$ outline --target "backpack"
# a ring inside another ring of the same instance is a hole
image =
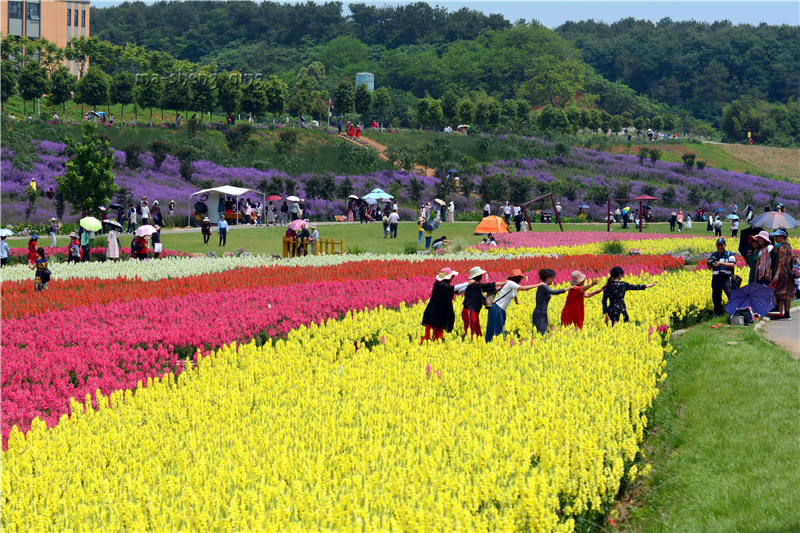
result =
[[[70,256],[76,259],[80,260],[81,250],[80,251],[80,246],[78,244],[74,244],[69,247]]]
[[[132,244],[132,253],[139,253],[142,251],[142,247],[141,242],[139,239],[135,239]]]

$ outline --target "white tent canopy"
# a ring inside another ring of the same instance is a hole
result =
[[[265,194],[257,190],[230,186],[226,185],[202,190],[195,192],[190,195],[190,205],[192,197],[202,194],[208,194],[208,205],[212,206],[218,203],[219,199],[228,196],[236,197],[237,203],[240,196],[249,192],[253,192],[262,196],[262,207],[264,203]],[[219,215],[216,209],[212,210],[210,206],[207,215],[211,223],[216,223],[219,219]],[[191,225],[191,218],[188,223]],[[237,221],[238,224],[238,216]]]

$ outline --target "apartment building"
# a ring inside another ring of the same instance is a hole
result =
[[[0,20],[2,24],[0,31],[5,34],[18,37],[26,36],[30,39],[37,39],[42,37],[65,49],[72,37],[89,36],[90,19],[90,0],[30,0],[20,1],[0,0]],[[77,76],[79,73],[78,66],[71,61],[66,62],[71,73]]]

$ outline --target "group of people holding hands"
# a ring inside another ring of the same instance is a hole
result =
[[[572,272],[570,286],[565,289],[551,289],[557,273],[549,268],[538,271],[539,283],[522,283],[527,278],[520,269],[514,269],[506,280],[491,282],[484,278],[488,272],[477,266],[471,269],[465,282],[454,285],[452,281],[459,273],[448,267],[442,269],[436,277],[433,285],[431,298],[424,311],[422,321],[425,331],[420,343],[444,339],[444,331],[451,332],[455,324],[454,297],[460,294],[464,296],[462,314],[465,335],[482,337],[480,314],[483,307],[488,309],[487,329],[484,339],[489,343],[495,336],[505,335],[506,314],[511,301],[518,303],[517,292],[537,289],[536,303],[532,316],[532,326],[542,336],[547,332],[549,323],[548,308],[550,299],[554,296],[567,293],[567,299],[561,315],[561,325],[582,329],[585,315],[584,300],[603,293],[603,311],[606,322],[613,325],[621,320],[625,322],[629,321],[625,300],[625,293],[632,290],[643,290],[657,284],[632,284],[622,281],[624,270],[618,266],[611,269],[610,276],[603,287],[591,290],[598,285],[596,279],[587,284],[587,276],[578,270]]]

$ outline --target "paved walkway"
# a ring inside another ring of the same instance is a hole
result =
[[[795,301],[796,307],[792,308],[790,312],[792,316],[792,320],[773,320],[764,323],[761,329],[769,340],[790,352],[795,359],[800,359],[800,305]]]

